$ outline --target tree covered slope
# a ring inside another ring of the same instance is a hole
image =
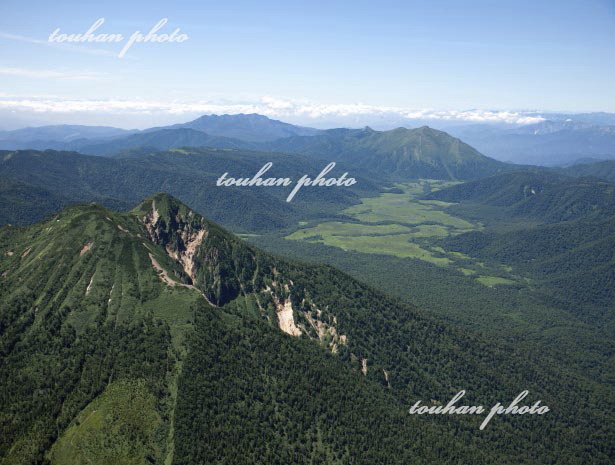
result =
[[[555,366],[546,358],[529,357],[497,341],[488,341],[426,316],[419,309],[393,300],[330,267],[309,265],[269,255],[247,244],[168,195],[155,194],[124,215],[94,204],[69,208],[43,222],[27,227],[5,227],[0,230],[0,394],[0,463],[104,464],[129,463],[313,464],[574,463],[608,463],[613,454],[613,392]],[[510,401],[525,388],[553,410],[544,416],[498,416],[483,432],[477,429],[482,419],[470,416],[422,417],[408,415],[407,410],[419,398],[433,405],[445,403],[461,389],[467,390],[467,402],[487,405]]]
[[[339,176],[346,170],[359,181],[350,188],[303,188],[290,204],[286,199],[293,187],[218,187],[215,180],[227,171],[231,177],[253,177],[268,161],[274,164],[264,177],[289,177],[295,182],[303,175],[314,177],[326,166],[322,162],[292,155],[217,149],[175,149],[164,152],[144,150],[142,154],[133,153],[127,158],[114,159],[84,155],[72,152],[42,151],[0,151],[0,176],[21,183],[25,183],[71,202],[99,202],[117,211],[127,210],[143,198],[158,191],[167,191],[194,207],[198,211],[207,212],[212,219],[240,232],[260,232],[284,227],[305,219],[326,214],[334,215],[344,208],[358,202],[360,196],[373,195],[379,191],[378,185],[346,167],[338,166],[329,176]],[[44,196],[34,195],[21,197],[21,205],[26,214],[21,216],[6,210],[6,216],[0,216],[0,224],[33,222],[58,211]],[[4,200],[9,205],[16,193],[0,189]]]
[[[615,160],[607,160],[589,163],[576,164],[572,166],[561,169],[561,172],[566,175],[578,177],[583,176],[591,176],[607,180],[611,182],[615,182]]]
[[[291,137],[273,142],[268,146],[272,150],[307,155],[319,158],[348,162],[377,174],[390,177],[397,180],[424,178],[451,180],[467,180],[489,175],[509,169],[509,165],[484,156],[470,146],[444,132],[424,126],[416,129],[399,128],[388,131],[376,131],[370,128],[360,129],[334,129],[326,131],[322,134],[309,137]]]
[[[615,184],[595,178],[573,178],[548,171],[517,171],[485,178],[457,185],[431,193],[426,198],[439,201],[470,203],[500,207],[509,214],[518,217],[534,218],[544,222],[556,222],[583,219],[600,219],[615,216]]]

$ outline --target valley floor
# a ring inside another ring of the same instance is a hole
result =
[[[346,251],[353,251],[363,253],[388,255],[404,258],[415,258],[468,275],[474,276],[477,282],[486,286],[522,284],[525,280],[521,277],[513,274],[511,268],[504,266],[489,266],[481,261],[460,253],[446,250],[437,244],[439,239],[472,231],[482,231],[484,227],[482,223],[465,219],[451,214],[445,209],[453,204],[435,200],[420,200],[425,193],[455,185],[454,181],[426,180],[398,184],[389,191],[378,196],[361,199],[361,204],[350,207],[340,212],[347,220],[305,223],[299,224],[300,229],[288,235],[286,239],[307,241],[337,247]]]

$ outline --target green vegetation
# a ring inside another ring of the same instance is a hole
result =
[[[606,465],[614,453],[613,390],[595,383],[553,361],[548,355],[526,351],[435,319],[413,306],[393,299],[332,268],[274,257],[249,245],[165,194],[151,196],[127,214],[119,215],[97,205],[72,207],[34,226],[0,228],[0,348],[3,362],[0,367],[0,463],[125,463],[314,464],[427,464],[460,463],[516,464],[589,462]],[[420,399],[443,403],[462,388],[468,390],[468,401],[487,404],[510,401],[524,388],[553,409],[546,417],[502,417],[480,432],[477,417],[423,418],[406,414],[411,402]],[[284,241],[290,244],[323,245],[300,241]]]
[[[109,385],[101,395],[80,412],[67,429],[54,445],[50,453],[51,464],[63,464],[82,465],[100,463],[111,465],[140,464],[147,463],[147,459],[157,455],[155,433],[161,422],[156,406],[156,400],[145,384],[145,381],[118,381]]]
[[[498,285],[508,285],[515,284],[515,282],[511,280],[503,278],[490,276],[479,276],[477,279],[478,282],[487,286],[492,287]]]
[[[325,158],[330,160],[351,163],[357,168],[373,173],[379,173],[380,177],[401,182],[421,178],[453,180],[475,179],[511,169],[512,166],[484,156],[468,145],[444,132],[425,127],[414,129],[399,128],[388,131],[376,131],[370,128],[360,129],[335,129],[324,131],[318,135],[289,137],[261,145],[258,149],[306,155],[321,159]]]
[[[615,456],[615,260],[615,185],[598,179],[565,177],[562,172],[610,177],[610,164],[571,170],[533,169],[511,172],[514,167],[488,158],[448,134],[428,129],[310,131],[266,122],[266,132],[251,127],[264,121],[250,117],[238,133],[263,136],[250,142],[229,139],[230,133],[204,134],[199,126],[219,124],[206,118],[181,127],[131,135],[88,147],[94,153],[120,152],[108,159],[67,152],[0,151],[0,222],[22,224],[45,220],[29,227],[0,227],[0,465],[27,464],[268,464],[571,464],[610,464]],[[222,173],[252,175],[267,161],[275,162],[269,175],[295,177],[321,171],[323,158],[352,165],[336,167],[360,179],[353,189],[306,189],[289,205],[285,190],[216,188],[213,181]],[[508,403],[524,388],[552,409],[545,417],[500,416],[481,432],[475,416],[421,417],[406,414],[414,400],[442,404],[463,388],[470,404]],[[259,250],[199,215],[199,211],[241,233],[242,237],[285,258]],[[112,210],[93,204],[58,210],[74,202],[98,201]],[[272,143],[269,135],[289,130],[289,137]],[[154,194],[164,189],[186,201],[194,210],[165,194]],[[296,155],[256,152],[251,149],[292,152]],[[217,149],[186,148],[196,144],[222,147]]]
[[[518,347],[536,354],[547,353],[558,361],[554,364],[570,367],[582,375],[609,384],[615,382],[614,371],[611,365],[611,355],[615,349],[612,333],[604,321],[593,318],[584,318],[576,306],[567,306],[562,299],[546,298],[541,288],[529,287],[534,281],[488,287],[475,279],[486,272],[479,265],[476,270],[437,266],[422,260],[403,258],[387,255],[370,255],[305,241],[288,241],[280,237],[262,236],[250,240],[261,247],[286,256],[304,259],[333,266],[378,289],[386,289],[387,293],[441,317],[469,330],[482,332],[492,340],[506,340]],[[599,292],[600,283],[592,292]]]
[[[0,178],[0,216],[3,224],[26,224],[39,221],[69,205],[70,201],[64,197],[41,188],[36,187],[23,182],[7,178]]]
[[[569,176],[580,177],[584,177],[591,176],[603,179],[611,182],[615,182],[615,160],[607,160],[603,161],[599,161],[594,163],[578,164],[562,169],[559,171]]]
[[[217,187],[214,182],[222,174],[251,177],[267,162],[275,163],[266,176],[298,179],[305,174],[316,176],[323,168],[322,162],[297,156],[222,149],[186,149],[161,152],[144,148],[134,150],[125,158],[108,158],[81,155],[73,152],[39,151],[0,151],[0,224],[28,224],[57,213],[61,208],[71,203],[98,202],[116,211],[125,211],[146,197],[160,191],[168,191],[200,212],[238,232],[255,233],[274,230],[326,215],[334,216],[341,210],[359,202],[359,198],[377,194],[380,188],[357,173],[358,183],[351,188],[319,189],[303,189],[290,204],[285,200],[292,188],[234,187]]]
[[[483,226],[476,222],[471,222],[445,212],[451,203],[419,199],[427,192],[436,191],[456,184],[451,182],[430,180],[422,180],[415,182],[395,185],[395,193],[385,192],[376,197],[362,198],[360,204],[348,208],[340,212],[348,221],[330,221],[299,229],[285,238],[292,240],[303,240],[338,247],[344,250],[372,254],[382,254],[405,258],[415,258],[441,266],[448,266],[459,264],[466,269],[471,266],[478,269],[485,266],[472,260],[469,256],[434,245],[434,240],[467,232],[483,230]],[[478,281],[488,286],[495,284],[508,284],[513,282],[511,273],[507,272],[505,277],[494,277],[498,282],[482,279]],[[493,272],[502,273],[502,267],[497,267]]]
[[[528,170],[502,174],[457,185],[428,194],[424,198],[448,202],[460,202],[479,205],[478,214],[484,214],[483,206],[491,206],[498,207],[499,213],[513,217],[534,219],[542,222],[558,222],[578,220],[592,220],[615,216],[615,184],[593,178],[572,178],[547,171],[526,171]],[[459,209],[453,207],[449,210],[462,215],[464,205]]]
[[[477,232],[444,239],[445,247],[465,253],[486,261],[510,264],[509,268],[530,278],[530,287],[558,306],[577,314],[586,321],[601,322],[612,332],[612,311],[615,300],[615,288],[610,284],[615,272],[615,268],[613,244],[615,244],[615,222],[611,219],[599,222],[589,221],[579,221],[546,225],[506,233],[492,232]]]
[[[459,323],[536,349],[549,351],[563,363],[569,363],[594,379],[609,383],[615,382],[612,359],[615,322],[613,315],[615,296],[613,292],[615,244],[612,214],[614,185],[595,179],[575,179],[547,173],[526,171],[450,186],[422,194],[423,199],[439,198],[438,202],[462,202],[441,204],[444,214],[485,226],[473,231],[461,231],[457,234],[438,234],[428,229],[422,238],[418,233],[411,241],[424,250],[450,260],[448,266],[432,267],[427,256],[419,254],[401,254],[389,245],[396,236],[370,238],[377,243],[369,249],[360,243],[343,247],[349,254],[325,245],[340,246],[339,238],[323,236],[317,241],[282,241],[279,235],[259,238],[253,242],[281,253],[334,265],[362,280]],[[377,257],[361,256],[368,251],[381,252]],[[290,236],[297,237],[303,229]],[[355,238],[343,238],[351,243]]]

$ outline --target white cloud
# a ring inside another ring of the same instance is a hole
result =
[[[90,100],[28,97],[0,97],[0,109],[11,110],[57,113],[69,113],[86,112],[116,114],[162,114],[173,115],[258,113],[274,118],[282,119],[287,118],[306,121],[332,120],[344,118],[412,120],[431,120],[457,122],[525,124],[537,123],[545,119],[539,115],[512,111],[477,110],[452,110],[414,109],[391,106],[378,106],[359,103],[351,104],[319,104],[303,101],[294,101],[266,96],[255,102],[243,103],[226,103],[183,101],[175,101],[169,102],[141,100]],[[87,73],[80,76],[87,79]],[[1,73],[7,68],[0,68]]]

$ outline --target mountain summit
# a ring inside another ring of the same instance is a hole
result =
[[[178,125],[170,126],[174,128],[180,127],[192,129],[204,132],[212,136],[224,137],[252,142],[266,142],[293,136],[312,136],[320,133],[322,131],[316,129],[298,126],[271,119],[263,115],[257,114],[241,114],[233,115],[226,114],[222,115],[204,115],[192,121]]]
[[[312,137],[292,137],[273,142],[269,148],[276,151],[296,153],[350,163],[361,168],[367,169],[398,180],[406,180],[412,178],[425,178],[459,180],[471,179],[492,174],[509,168],[506,164],[484,156],[472,147],[442,131],[423,126],[415,129],[399,128],[387,131],[377,131],[367,127],[363,129],[333,129]]]

